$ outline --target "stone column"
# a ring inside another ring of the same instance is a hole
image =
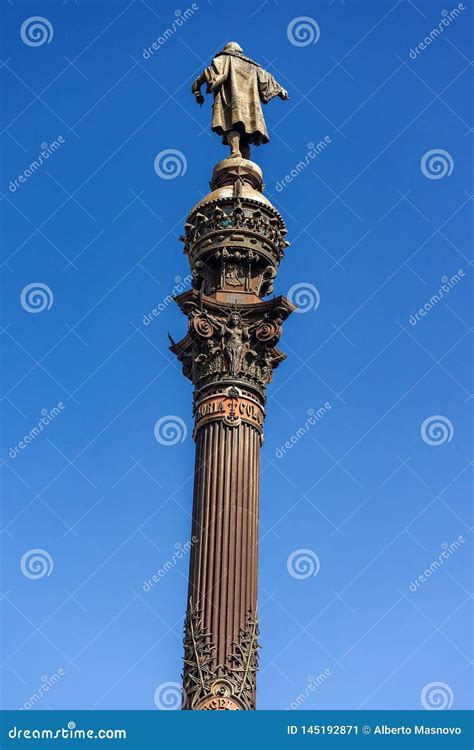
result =
[[[273,370],[286,356],[277,348],[282,323],[295,307],[282,296],[264,302],[262,298],[273,291],[273,281],[287,244],[283,219],[262,193],[262,176],[259,167],[249,160],[235,158],[223,160],[214,170],[210,193],[189,213],[183,239],[193,273],[193,289],[175,298],[188,319],[188,336],[170,347],[183,364],[183,372],[195,384],[194,403],[196,454],[191,553],[185,638],[184,679],[184,709],[255,709],[258,638],[257,602],[259,467],[265,409],[265,392]]]

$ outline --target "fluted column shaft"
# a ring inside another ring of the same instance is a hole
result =
[[[235,427],[229,427],[220,420],[202,426],[196,437],[196,459],[192,532],[194,542],[191,554],[189,578],[189,599],[201,610],[203,626],[212,634],[214,647],[213,666],[217,676],[225,676],[234,644],[238,640],[240,629],[244,628],[247,612],[255,613],[257,601],[257,554],[260,442],[260,433],[252,426],[244,422]]]

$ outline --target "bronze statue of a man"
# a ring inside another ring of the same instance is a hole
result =
[[[269,142],[269,138],[262,112],[261,102],[266,103],[275,96],[288,100],[288,92],[277,82],[273,76],[248,57],[244,56],[242,48],[235,42],[230,42],[216,55],[211,64],[193,83],[192,90],[199,105],[203,104],[204,98],[201,92],[201,85],[207,83],[207,92],[214,94],[212,130],[222,136],[222,143],[230,145],[232,157],[250,158],[250,144],[258,145]]]

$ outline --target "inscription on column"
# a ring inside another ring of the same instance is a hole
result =
[[[264,412],[262,408],[255,400],[243,395],[239,389],[233,386],[222,393],[213,394],[202,399],[195,407],[195,421],[194,438],[199,428],[211,421],[221,420],[227,425],[232,427],[240,425],[244,421],[257,428],[262,435],[263,430]]]
[[[206,698],[201,704],[196,707],[196,710],[242,710],[242,706],[237,704],[233,699],[226,697],[213,697]]]

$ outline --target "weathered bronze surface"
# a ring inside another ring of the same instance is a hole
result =
[[[235,42],[229,42],[215,57],[212,62],[193,83],[192,90],[199,105],[203,104],[204,98],[201,92],[201,86],[207,83],[207,92],[214,95],[212,130],[222,136],[222,142],[231,146],[231,157],[239,157],[250,158],[250,144],[258,145],[269,142],[269,138],[260,103],[266,103],[276,96],[285,100],[289,98],[287,91],[276,81],[274,77],[255,62],[244,55],[241,47]]]
[[[267,384],[271,381],[273,370],[286,358],[277,346],[282,332],[282,324],[295,308],[284,296],[262,299],[273,292],[274,280],[287,246],[285,221],[263,193],[262,173],[258,165],[242,156],[237,147],[234,155],[223,160],[213,170],[210,192],[189,212],[182,239],[193,275],[192,289],[174,298],[188,320],[187,336],[169,347],[182,364],[184,375],[193,382],[196,454],[192,530],[194,544],[191,550],[184,646],[184,708],[190,710],[250,710],[255,708],[258,655],[257,583],[260,447],[262,443]],[[198,101],[203,80],[216,97],[213,126],[232,145],[229,130],[242,123],[239,134],[246,144],[268,141],[259,103],[277,95],[288,97],[271,76],[228,44],[193,86]],[[253,111],[252,120],[246,120],[243,111]]]

